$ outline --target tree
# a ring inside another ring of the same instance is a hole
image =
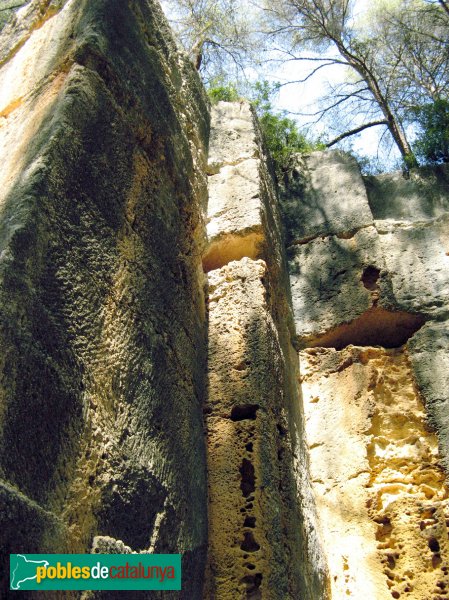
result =
[[[305,59],[298,55],[298,50],[309,49],[323,51],[333,48],[336,54],[323,57],[310,58],[322,64],[312,70],[312,74],[324,66],[335,65],[346,66],[355,76],[338,89],[333,89],[333,101],[322,110],[321,114],[327,113],[334,109],[340,109],[344,103],[351,105],[351,110],[359,115],[363,112],[366,118],[363,123],[357,123],[355,127],[346,129],[336,139],[329,142],[330,146],[369,127],[383,125],[387,127],[403,158],[408,166],[416,166],[416,161],[411,146],[407,139],[399,114],[395,111],[391,96],[391,88],[377,62],[379,40],[360,36],[354,24],[353,9],[354,2],[347,0],[281,0],[275,5],[266,5],[265,9],[272,25],[271,35],[281,39],[286,45],[286,54],[289,59]]]
[[[282,85],[309,81],[315,74],[328,67],[340,69],[347,75],[341,83],[330,83],[328,92],[309,115],[325,122],[336,132],[326,145],[331,147],[371,127],[383,127],[382,141],[390,138],[396,145],[407,168],[418,164],[408,138],[418,117],[416,108],[449,98],[449,2],[445,0],[372,0],[367,17],[363,20],[354,13],[357,3],[353,0],[263,0],[265,27],[258,24],[247,3],[236,0],[165,0],[173,6],[172,20],[184,47],[201,73],[207,85],[217,81],[226,86],[234,82],[239,95],[246,95],[238,80],[248,64],[253,64],[262,47],[268,49],[268,60],[274,61],[274,51],[279,62],[306,61],[312,66],[302,79],[285,81]],[[259,34],[265,29],[265,36]]]
[[[279,90],[279,84],[270,84],[267,80],[256,82],[252,89],[252,105],[258,116],[260,126],[264,141],[273,161],[276,175],[280,180],[288,170],[292,168],[295,162],[294,158],[296,154],[325,149],[325,145],[318,139],[312,139],[305,131],[300,131],[296,122],[287,116],[286,111],[277,111],[273,108],[272,100]]]
[[[201,73],[206,83],[210,82],[219,78],[223,79],[236,78],[243,73],[248,61],[255,61],[255,37],[252,32],[250,14],[248,8],[238,0],[165,0],[164,4],[171,24],[177,36],[179,43],[188,54],[196,67]]]
[[[417,124],[419,128],[419,132],[414,144],[415,151],[418,157],[425,163],[434,164],[449,163],[449,101],[438,98],[435,102],[418,107],[414,109]]]
[[[384,7],[373,12],[373,22],[372,33],[378,41],[376,45],[376,62],[389,86],[391,99],[396,111],[403,114],[403,118],[407,121],[407,111],[418,104],[429,103],[449,94],[449,21],[436,3],[431,4],[417,0],[404,0],[388,9]]]

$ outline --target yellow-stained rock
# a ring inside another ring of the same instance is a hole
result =
[[[447,597],[449,590],[448,567],[449,548],[446,522],[448,507],[448,491],[439,462],[437,438],[428,428],[423,405],[413,385],[409,361],[405,351],[351,346],[341,351],[319,348],[300,352],[307,442],[309,447],[311,476],[316,499],[320,525],[329,564],[333,598],[339,600],[347,597],[380,600],[403,597],[412,600],[439,600]]]
[[[209,597],[224,599],[245,598],[284,598],[288,588],[282,534],[280,487],[281,481],[277,458],[278,446],[277,426],[282,420],[277,401],[282,388],[279,347],[276,329],[268,312],[262,279],[266,272],[266,263],[245,258],[209,273],[209,391],[206,412],[209,484],[210,582]]]

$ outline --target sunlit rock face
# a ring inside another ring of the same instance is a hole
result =
[[[414,385],[409,359],[405,350],[390,350],[349,346],[344,350],[317,348],[302,351],[300,355],[307,442],[310,454],[311,478],[316,494],[320,525],[329,560],[333,598],[362,597],[385,599],[404,597],[420,599],[436,597],[449,588],[448,565],[449,548],[446,522],[449,516],[448,490],[439,457],[437,437],[428,427],[424,407]]]
[[[208,105],[198,77],[193,68],[179,55],[159,6],[151,1],[93,0],[35,1],[16,12],[15,20],[5,27],[0,45],[0,213],[1,382],[0,439],[0,543],[3,552],[89,552],[96,536],[119,540],[133,551],[184,552],[185,568],[183,592],[186,598],[201,597],[207,542],[206,466],[202,419],[205,361],[205,309],[200,258],[204,235],[202,211],[206,201],[205,164],[208,129]],[[6,598],[7,568],[3,564],[1,596]]]
[[[447,475],[449,439],[448,430],[448,321],[449,267],[448,246],[449,190],[445,168],[419,170],[405,181],[399,173],[362,179],[352,159],[339,152],[313,154],[300,160],[291,177],[282,202],[287,234],[291,289],[299,351],[300,377],[311,480],[330,576],[332,598],[411,598],[418,600],[447,598],[449,591],[448,500]]]
[[[255,120],[247,103],[220,103],[212,109],[211,138],[209,153],[209,202],[207,224],[208,242],[203,257],[203,266],[208,275],[208,390],[205,408],[209,496],[209,558],[205,598],[298,599],[328,597],[328,576],[316,523],[315,507],[310,486],[303,432],[303,418],[299,411],[297,380],[297,356],[293,345],[294,335],[278,202]]]
[[[441,600],[449,596],[448,495],[445,470],[449,469],[449,292],[448,181],[446,168],[417,171],[406,181],[396,174],[363,179],[354,160],[340,152],[322,152],[298,159],[280,203],[257,121],[247,103],[218,103],[211,111],[195,70],[177,50],[159,7],[153,0],[32,0],[19,9],[0,36],[0,545],[4,558],[11,552],[183,553],[183,592],[163,593],[164,598],[235,600],[386,600],[390,598]],[[124,595],[85,593],[83,600]],[[6,575],[0,586],[0,597],[8,597]]]

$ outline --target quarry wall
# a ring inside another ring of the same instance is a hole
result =
[[[311,477],[321,534],[329,568],[332,598],[350,597],[439,599],[448,597],[448,492],[447,483],[448,345],[448,199],[448,169],[418,170],[407,180],[400,173],[362,179],[356,161],[341,152],[318,153],[299,159],[282,201],[287,229],[290,276],[300,361],[300,376]]]
[[[299,157],[280,196],[255,116],[246,102],[219,103],[211,109],[196,71],[178,51],[159,5],[151,0],[33,0],[18,11],[0,37],[0,508],[1,597],[34,597],[9,591],[8,553],[46,552],[183,553],[182,592],[140,592],[141,598],[304,600],[383,599],[440,600],[449,596],[448,488],[446,474],[449,467],[449,202],[448,171],[443,167],[413,171],[407,180],[397,173],[363,179],[354,159],[338,151]],[[85,593],[82,599],[136,597],[136,592]],[[55,598],[80,598],[77,592],[48,594]]]
[[[206,316],[200,251],[204,242],[203,213],[207,198],[205,167],[209,122],[208,102],[196,72],[177,50],[159,5],[153,1],[70,0],[64,1],[34,1],[18,12],[15,21],[5,27],[1,41],[0,108],[1,215],[0,246],[1,309],[0,544],[3,553],[1,597],[8,595],[8,553],[116,551],[124,546],[133,551],[184,552],[183,595],[187,598],[201,597],[207,546],[207,509],[206,468],[202,413],[205,392]]]

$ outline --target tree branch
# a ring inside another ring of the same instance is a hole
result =
[[[324,145],[328,148],[336,144],[342,140],[346,138],[356,134],[366,129],[374,126],[383,125],[388,125],[388,121],[386,119],[375,121],[363,125],[348,131],[342,134],[335,138],[331,141]]]

